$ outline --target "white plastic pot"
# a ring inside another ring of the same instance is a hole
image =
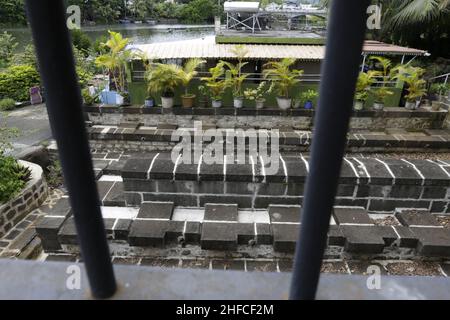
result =
[[[241,97],[236,97],[233,99],[234,107],[237,108],[242,108],[243,106],[244,99]]]
[[[301,105],[301,101],[299,100],[294,100],[294,102],[292,106],[295,110],[296,109],[300,108]]]
[[[376,110],[383,110],[384,108],[384,103],[374,102],[373,105],[373,109]]]
[[[172,97],[161,97],[162,105],[163,108],[172,108],[174,104],[174,98]]]
[[[256,109],[262,109],[264,107],[265,99],[260,99],[262,100],[256,100],[255,102],[256,106]]]
[[[279,108],[283,110],[286,110],[290,108],[291,106],[292,99],[288,98],[281,97],[277,97],[277,103]]]
[[[364,102],[362,101],[358,101],[357,99],[354,103],[354,110],[362,110],[364,106]]]
[[[212,100],[212,107],[215,108],[220,108],[222,105],[222,101],[220,100]]]
[[[406,101],[405,106],[406,109],[412,110],[416,109],[416,102],[410,102]]]

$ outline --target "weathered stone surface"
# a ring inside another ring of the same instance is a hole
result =
[[[204,220],[228,221],[237,221],[238,213],[238,208],[237,204],[216,204],[206,203],[205,208]]]
[[[245,264],[244,260],[238,260],[232,259],[228,260],[222,259],[215,259],[213,260],[212,261],[212,269],[223,270],[241,270],[241,271],[245,270]]]
[[[201,242],[201,248],[207,250],[236,250],[238,242],[236,232],[236,223],[203,223],[202,227]]]
[[[262,223],[257,223],[255,224],[256,232],[256,243],[259,245],[268,245],[273,243],[272,231],[271,226],[270,224]]]
[[[109,191],[105,196],[102,201],[104,206],[125,206],[125,200],[123,184],[123,183],[118,181],[113,183],[113,185]]]
[[[125,164],[122,171],[122,178],[127,179],[127,178],[136,179],[147,179],[147,173],[150,167],[153,157],[156,154],[154,152],[153,156],[150,154],[147,156],[150,158],[130,158]]]
[[[369,216],[366,210],[361,208],[334,208],[334,218],[338,224],[342,225],[345,224],[358,224],[369,225],[374,223]]]
[[[41,240],[44,251],[53,251],[60,250],[61,248],[57,235],[60,228],[66,219],[62,217],[44,217],[36,226],[36,231]]]
[[[346,239],[344,249],[349,252],[369,254],[378,253],[382,252],[385,246],[385,242],[379,234],[374,226],[351,226],[345,225],[340,227]]]
[[[333,246],[344,246],[345,244],[345,237],[342,232],[339,226],[335,225],[331,225],[329,226],[328,237],[328,245]]]
[[[264,272],[277,272],[277,267],[276,262],[272,261],[260,261],[248,260],[246,261],[247,271],[249,272],[253,271]]]
[[[412,248],[416,248],[417,246],[418,241],[417,237],[411,230],[411,229],[405,226],[395,226],[393,227],[399,236],[399,246],[401,247]]]
[[[281,252],[294,252],[298,235],[299,235],[299,224],[272,224],[273,240],[273,245],[274,251]]]
[[[113,229],[114,239],[119,240],[127,240],[128,238],[129,231],[131,224],[132,220],[130,219],[118,219]]]
[[[156,246],[161,247],[170,242],[176,242],[178,237],[183,236],[184,222],[180,221],[151,220],[134,220],[131,225],[128,237],[130,246]]]
[[[142,203],[138,213],[137,218],[150,218],[165,219],[170,220],[172,216],[174,204],[173,202],[145,202]]]
[[[63,224],[60,229],[58,233],[58,239],[61,244],[64,244],[77,245],[78,243],[76,228],[74,218],[70,216]]]
[[[418,227],[411,227],[410,229],[418,239],[418,243],[417,248],[418,253],[425,256],[443,256],[447,257],[450,256],[450,230],[442,228]]]
[[[396,213],[395,216],[399,221],[401,223],[405,226],[431,226],[440,227],[440,225],[436,218],[431,214],[425,211],[413,210],[405,210]]]
[[[293,206],[273,205],[269,205],[268,210],[271,222],[273,223],[276,222],[293,222],[300,223],[301,211],[301,206]]]

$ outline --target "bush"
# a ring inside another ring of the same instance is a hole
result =
[[[30,178],[31,174],[28,168],[26,168],[21,165],[13,158],[8,156],[0,155],[0,203],[4,203],[11,199],[23,189]]]
[[[13,110],[15,107],[15,102],[14,100],[9,98],[5,98],[5,99],[0,100],[0,111],[4,111]]]
[[[33,66],[27,65],[19,65],[17,66],[12,66],[6,69],[0,73],[0,97],[8,97],[13,99],[16,101],[24,101],[29,100],[29,89],[40,84],[40,79],[39,75],[37,71]]]
[[[88,55],[88,52],[91,47],[91,41],[89,37],[82,31],[78,29],[74,29],[76,30],[71,30],[71,37],[73,45],[79,50],[86,56]]]

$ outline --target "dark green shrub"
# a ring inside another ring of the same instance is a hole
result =
[[[16,101],[24,101],[29,100],[29,89],[40,84],[40,79],[39,74],[36,69],[32,66],[28,65],[18,65],[16,66],[12,66],[6,69],[0,73],[0,97],[8,97],[13,99]]]
[[[73,45],[79,50],[86,56],[88,55],[88,52],[91,47],[91,41],[89,37],[82,31],[78,29],[73,29],[75,30],[71,30],[71,36]]]
[[[15,107],[15,103],[14,99],[6,98],[0,100],[0,111],[4,111],[13,110]]]
[[[24,167],[17,162],[14,158],[8,156],[0,155],[0,203],[4,203],[11,199],[21,191],[25,186],[28,180],[30,179],[31,173],[29,169]]]

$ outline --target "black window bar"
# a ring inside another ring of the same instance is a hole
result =
[[[290,295],[290,299],[314,299],[318,283],[331,212],[336,192],[345,145],[365,31],[365,12],[370,0],[332,0],[328,28],[326,51],[320,88],[319,106],[316,114],[314,138],[310,160],[310,172],[307,180],[302,218],[298,244],[296,248]],[[66,26],[64,2],[51,0],[26,0],[27,12],[36,49],[41,76],[46,92],[46,103],[52,132],[58,146],[58,150],[73,212],[80,246],[93,297],[98,298],[107,298],[112,296],[117,288],[106,238],[106,234],[102,218],[85,127],[80,90],[77,80],[69,33]]]

